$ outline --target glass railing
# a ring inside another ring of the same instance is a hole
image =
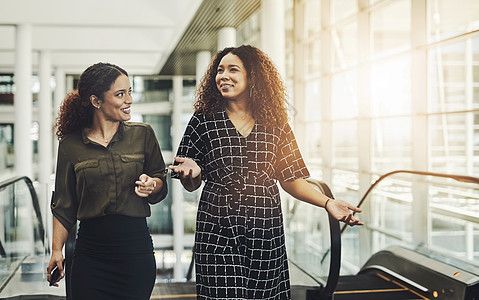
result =
[[[28,177],[17,177],[1,182],[0,183],[0,292],[15,271],[25,259],[30,256],[44,256],[48,250],[45,241],[45,230],[43,225],[40,207],[36,193],[31,181]]]
[[[344,249],[350,249],[353,244],[357,245],[356,249],[361,249],[361,254],[342,251],[345,265],[360,267],[369,256],[392,245],[399,245],[413,250],[475,274],[479,274],[479,245],[477,241],[479,225],[479,178],[468,176],[404,170],[398,170],[380,176],[368,190],[362,198],[358,205],[367,212],[368,220],[363,228],[352,230],[346,226],[342,227]]]
[[[341,223],[341,241],[342,245],[341,258],[341,275],[355,275],[373,254],[390,246],[402,246],[475,274],[479,274],[479,177],[399,170],[378,177],[361,199],[359,205],[363,211],[358,217],[365,222],[364,226],[349,227]],[[292,198],[285,197],[285,217],[289,258],[299,265],[308,273],[321,281],[325,278],[328,268],[329,242],[326,213],[305,203],[298,203]]]

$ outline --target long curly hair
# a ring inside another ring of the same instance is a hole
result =
[[[242,62],[247,72],[248,88],[250,89],[249,108],[251,109],[253,118],[264,126],[282,127],[288,120],[286,105],[286,88],[275,66],[269,57],[263,52],[257,48],[249,45],[243,45],[238,47],[229,47],[222,50],[216,54],[209,66],[198,87],[196,94],[196,100],[194,104],[195,112],[211,115],[225,108],[225,102],[216,84],[216,76],[218,67],[222,58],[229,53],[236,55]]]
[[[94,108],[90,101],[90,96],[94,95],[102,100],[104,95],[119,76],[123,74],[128,76],[128,73],[120,67],[109,63],[98,63],[89,67],[82,73],[78,82],[77,90],[68,93],[61,106],[54,128],[56,128],[56,134],[59,139],[70,133],[74,132],[82,128],[91,126],[93,118],[93,114]]]

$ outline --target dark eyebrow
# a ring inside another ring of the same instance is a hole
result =
[[[231,64],[231,65],[226,66],[230,68],[232,67],[236,67],[241,69],[241,67],[240,66],[235,64]],[[223,68],[225,67],[223,65],[219,65],[218,68],[222,67]]]
[[[126,92],[128,90],[122,89],[115,91],[115,94],[122,92]],[[129,91],[131,89],[130,87]]]

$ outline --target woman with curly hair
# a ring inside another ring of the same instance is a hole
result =
[[[359,209],[341,200],[333,201],[310,186],[305,179],[309,176],[288,121],[286,109],[286,94],[284,85],[274,65],[264,53],[255,47],[244,45],[236,48],[226,48],[216,55],[199,85],[195,110],[180,144],[174,164],[170,168],[188,191],[196,190],[205,180],[197,215],[195,246],[196,282],[198,299],[291,299],[290,288],[280,196],[277,181],[286,192],[296,198],[327,209],[334,217],[350,225],[359,225],[363,223],[353,217],[352,212]]]
[[[71,228],[80,220],[69,279],[72,287],[66,292],[73,299],[114,299],[143,300],[150,299],[156,276],[156,267],[152,241],[145,218],[151,215],[150,206],[165,198],[167,191],[165,166],[157,139],[151,127],[145,124],[129,122],[132,102],[131,87],[127,72],[118,66],[107,63],[97,63],[87,68],[80,77],[77,90],[67,95],[61,107],[56,126],[59,145],[54,194],[52,198],[51,209],[54,217],[51,259],[47,267],[47,278],[51,285],[59,286],[57,282],[64,277],[62,249]],[[55,266],[62,272],[58,279],[53,279],[51,273]]]

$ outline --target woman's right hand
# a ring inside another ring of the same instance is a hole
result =
[[[175,157],[175,162],[179,163],[176,165],[171,165],[170,164],[169,169],[179,174],[181,179],[192,179],[198,177],[201,173],[201,169],[193,159],[184,157]]]
[[[169,168],[170,169],[178,174],[179,174],[181,182],[184,187],[187,191],[191,192],[195,190],[200,187],[201,183],[201,169],[198,165],[193,159],[184,157],[175,157],[175,162],[179,164],[175,165],[170,165]]]
[[[47,281],[51,282],[50,281],[51,275],[52,277],[52,272],[55,267],[58,267],[60,271],[60,275],[58,278],[52,285],[58,287],[58,283],[65,275],[62,264],[64,259],[61,251],[53,251],[52,254],[50,261],[48,264],[47,269]]]

